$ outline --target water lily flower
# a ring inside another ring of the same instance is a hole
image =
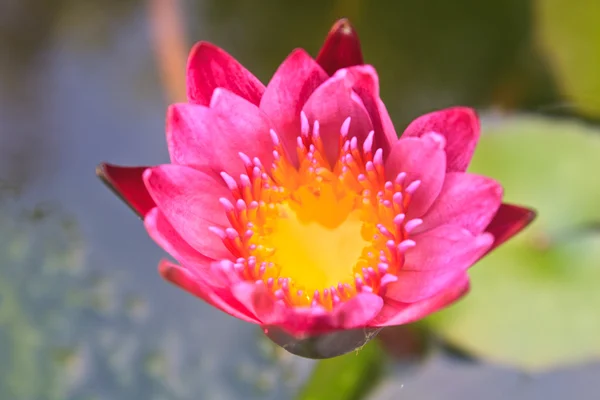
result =
[[[379,94],[378,75],[373,67],[364,63],[356,31],[343,19],[333,26],[316,60],[301,49],[294,50],[280,66],[266,86],[225,51],[209,43],[201,42],[191,50],[187,72],[188,102],[169,106],[166,133],[171,163],[152,167],[122,167],[102,163],[98,175],[142,217],[149,235],[178,262],[163,261],[158,269],[164,278],[236,318],[262,326],[271,338],[296,354],[317,358],[343,354],[361,345],[381,328],[414,322],[455,302],[469,289],[468,269],[481,257],[525,227],[534,218],[532,210],[502,203],[502,185],[490,178],[465,172],[481,134],[477,114],[469,108],[457,107],[433,112],[418,118],[407,127],[399,138]]]

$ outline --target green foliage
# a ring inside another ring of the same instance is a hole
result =
[[[428,321],[432,327],[453,344],[484,359],[509,364],[527,369],[545,369],[559,365],[587,361],[600,357],[600,315],[597,310],[600,303],[600,233],[588,224],[600,221],[600,186],[597,174],[600,170],[600,132],[574,122],[528,117],[519,117],[489,125],[476,153],[471,171],[497,178],[504,186],[507,201],[535,206],[539,212],[538,220],[523,233],[492,253],[472,269],[472,292],[454,307],[433,317]]]
[[[575,0],[571,1],[557,0],[536,0],[535,4],[537,28],[537,33],[550,65],[554,71],[558,83],[562,90],[575,104],[580,112],[592,117],[600,117],[600,41],[600,3],[596,0]]]

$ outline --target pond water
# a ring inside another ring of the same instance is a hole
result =
[[[0,63],[0,327],[0,398],[8,400],[43,399],[291,399],[308,375],[314,363],[275,349],[256,328],[219,312],[161,280],[156,265],[165,254],[148,237],[140,220],[97,180],[93,171],[101,160],[121,164],[157,164],[168,161],[164,137],[166,94],[158,73],[150,39],[147,3],[138,1],[87,2],[49,1],[46,7],[33,1],[13,1],[0,5],[2,59]],[[314,52],[337,13],[334,5],[311,5],[282,7],[271,1],[254,8],[240,2],[199,2],[183,1],[189,37],[211,40],[229,49],[265,80],[292,47],[305,46]],[[373,395],[374,399],[410,398],[429,399],[499,399],[509,392],[513,399],[564,399],[571,393],[591,391],[600,372],[596,366],[540,378],[544,385],[528,386],[516,372],[445,360],[393,374]],[[494,57],[483,50],[482,63],[468,63],[472,68],[467,73],[441,72],[453,78],[439,84],[434,71],[427,68],[417,80],[400,77],[382,91],[389,96],[395,120],[402,122],[424,110],[458,102],[480,105],[492,97],[494,83],[502,74],[495,69],[495,58],[519,53],[522,37],[513,32],[489,40],[501,43]],[[383,80],[420,68],[417,62],[398,70],[398,55],[392,54],[386,67],[385,55],[392,43],[383,29],[374,22],[368,26],[365,42],[374,46],[365,52],[379,62]],[[458,90],[470,74],[479,80]],[[471,33],[458,32],[453,41]],[[398,46],[413,49],[402,41]],[[394,96],[401,86],[406,91]]]

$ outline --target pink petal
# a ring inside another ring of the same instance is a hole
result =
[[[353,83],[353,89],[362,101],[369,114],[375,132],[374,143],[374,149],[382,148],[384,159],[388,156],[391,145],[397,141],[397,135],[390,117],[384,104],[380,98],[379,91],[379,79],[376,71],[371,65],[361,65],[339,70],[336,74],[340,74],[343,76],[347,74]]]
[[[190,267],[194,267],[199,273],[202,272],[208,273],[210,269],[210,265],[213,260],[201,254],[187,243],[169,222],[161,211],[155,207],[146,216],[144,220],[144,224],[150,236],[159,246],[173,257],[180,263]]]
[[[303,109],[311,123],[315,120],[319,120],[320,133],[330,166],[334,166],[339,157],[340,128],[347,118],[351,118],[349,127],[348,138],[357,137],[360,147],[372,129],[370,118],[362,102],[352,90],[350,82],[342,77],[337,76],[329,79],[315,90],[306,103]]]
[[[413,303],[406,303],[396,302],[388,299],[381,311],[372,325],[380,327],[401,325],[411,323],[417,321],[450,305],[455,302],[467,293],[469,289],[469,281],[467,277],[463,275],[458,277],[456,281],[450,283],[446,289],[429,298]]]
[[[265,166],[270,166],[273,161],[273,144],[269,132],[269,122],[266,116],[256,106],[236,95],[223,89],[216,89],[210,107],[187,104],[180,104],[172,105],[169,109],[167,127],[167,140],[172,161],[176,164],[193,166],[199,168],[209,168],[216,172],[225,171],[235,177],[246,172],[244,165],[238,153],[242,152],[251,157],[258,157]]]
[[[414,137],[418,137],[431,132],[435,132],[445,136],[446,140],[447,170],[450,172],[454,171],[461,172],[466,170],[470,162],[480,135],[480,125],[478,117],[476,113],[473,109],[462,107],[455,107],[429,113],[422,116],[413,121],[406,129],[402,135],[403,138]]]
[[[277,133],[285,149],[290,160],[294,165],[298,164],[296,149],[296,139],[300,133],[300,111],[310,96],[318,86],[326,80],[329,75],[317,64],[315,60],[302,49],[295,49],[280,66],[270,81],[260,102],[260,108],[268,115],[272,122],[273,128]]]
[[[493,239],[492,235],[488,233],[473,235],[468,230],[456,225],[442,225],[412,237],[417,246],[407,251],[401,274],[405,271],[423,271],[443,269],[451,269],[463,271],[469,267],[492,245]]]
[[[427,212],[438,196],[443,186],[445,178],[446,162],[443,144],[438,139],[442,139],[438,134],[426,135],[422,138],[414,138],[398,139],[391,150],[385,166],[386,180],[393,181],[399,173],[406,172],[406,186],[417,179],[421,182],[411,199],[407,211],[407,218],[413,218],[420,217]]]
[[[96,172],[100,179],[136,213],[143,218],[155,205],[146,188],[143,182],[142,175],[145,170],[150,167],[126,167],[114,165],[106,163],[102,163],[97,167]]]
[[[378,314],[383,304],[382,298],[372,293],[361,293],[348,301],[337,306],[330,312],[320,307],[310,307],[302,308],[285,306],[281,301],[275,300],[272,294],[262,285],[257,285],[250,283],[241,283],[234,287],[233,292],[237,299],[256,314],[262,325],[277,326],[292,335],[297,336],[321,334],[337,330],[357,328],[367,326],[372,319]]]
[[[398,280],[387,287],[384,298],[388,298],[398,302],[413,303],[431,297],[444,290],[459,277],[465,275],[467,269],[473,265],[489,248],[493,241],[493,237],[487,233],[477,236],[472,236],[466,230],[456,227],[457,231],[453,231],[451,226],[444,226],[415,237],[416,247],[408,251],[403,268],[398,272]]]
[[[348,20],[344,18],[337,21],[330,30],[324,43],[317,57],[317,61],[329,75],[333,75],[337,70],[351,66],[363,64],[363,58],[359,38],[355,30]]]
[[[424,231],[445,224],[459,225],[474,234],[480,234],[490,222],[500,206],[503,192],[502,186],[496,181],[488,177],[466,173],[453,172],[447,174],[441,192],[429,210],[422,218],[424,222],[418,229]]]
[[[217,288],[216,290],[189,270],[182,266],[177,265],[167,261],[162,261],[159,265],[159,274],[166,280],[186,291],[200,298],[212,306],[232,316],[247,322],[254,323],[258,323],[257,319],[248,309],[231,297],[227,297],[225,292],[221,289]]]
[[[205,256],[214,259],[226,259],[232,257],[231,253],[227,250],[218,236],[208,229],[212,226],[223,227],[230,226],[224,210],[219,201],[220,197],[231,199],[231,194],[224,184],[211,175],[189,167],[174,165],[163,165],[146,170],[143,177],[147,188],[158,208],[164,215],[168,221],[189,245]]]
[[[494,249],[518,233],[530,224],[536,218],[536,213],[534,210],[510,204],[502,204],[492,220],[485,230],[494,236],[494,242],[489,251]]]
[[[205,42],[199,42],[192,49],[189,56],[187,67],[187,89],[189,101],[196,104],[205,105],[209,104],[215,89],[224,88],[238,95],[252,103],[258,105],[265,89],[264,85],[260,81],[229,54],[215,45]]]

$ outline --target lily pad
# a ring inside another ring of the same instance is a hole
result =
[[[596,0],[574,0],[569,2],[558,0],[535,0],[536,28],[539,41],[562,90],[582,113],[592,117],[600,117],[600,75],[598,71],[600,67],[600,26],[598,22],[600,18],[600,3]]]
[[[472,292],[454,306],[425,321],[450,343],[472,354],[495,362],[512,365],[529,370],[538,370],[600,358],[600,233],[593,228],[600,220],[600,132],[582,124],[570,121],[521,116],[484,124],[486,134],[482,138],[470,170],[493,177],[503,183],[507,201],[532,206],[538,210],[538,220],[524,232],[493,252],[472,269]]]

